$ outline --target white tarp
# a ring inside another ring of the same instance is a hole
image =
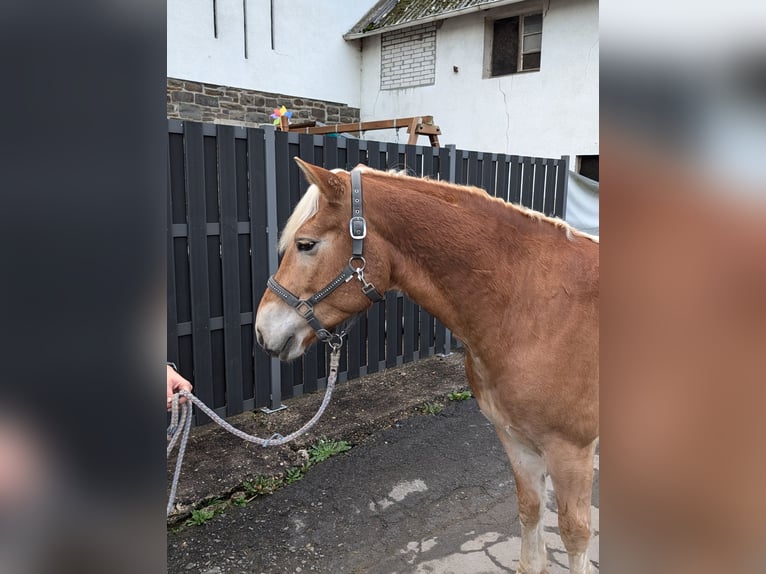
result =
[[[574,172],[569,171],[568,187],[565,220],[571,225],[577,229],[590,234],[599,236],[599,182],[590,179]]]

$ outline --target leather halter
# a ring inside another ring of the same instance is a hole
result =
[[[339,287],[356,276],[362,285],[361,291],[374,303],[383,299],[372,283],[367,282],[363,272],[366,265],[366,261],[363,255],[364,241],[367,232],[366,221],[363,216],[363,204],[361,170],[355,169],[351,171],[351,198],[352,216],[349,221],[349,230],[352,241],[352,254],[346,267],[331,281],[323,288],[306,299],[302,299],[295,295],[279,283],[273,275],[268,279],[267,287],[271,290],[303,317],[314,330],[318,339],[329,344],[333,349],[340,348],[344,338],[353,322],[342,324],[340,329],[333,332],[328,331],[314,314],[314,306],[329,295]]]

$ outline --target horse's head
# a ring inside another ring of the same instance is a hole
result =
[[[318,338],[334,344],[340,343],[336,335],[331,336],[330,331],[351,317],[365,310],[378,295],[369,285],[385,278],[386,273],[376,261],[379,247],[370,230],[373,226],[357,221],[351,227],[352,205],[359,192],[352,193],[352,178],[350,173],[342,170],[329,171],[306,163],[295,158],[311,185],[294,210],[280,237],[279,249],[283,256],[279,269],[270,281],[258,307],[255,328],[258,343],[268,352],[284,361],[296,359]],[[363,246],[363,257],[357,253]]]

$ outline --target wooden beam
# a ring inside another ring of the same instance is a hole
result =
[[[424,123],[430,124],[433,120],[433,116],[417,116],[413,117],[408,117],[385,120],[370,121],[340,124],[332,124],[310,128],[299,128],[294,131],[302,131],[305,133],[316,134],[343,133],[384,129],[407,128],[413,120]]]
[[[441,132],[438,126],[434,125],[432,116],[412,116],[392,119],[339,124],[333,124],[322,126],[308,126],[304,123],[293,125],[287,125],[283,121],[279,128],[285,131],[294,131],[303,133],[320,135],[325,134],[348,133],[357,133],[376,130],[406,128],[410,135],[408,144],[416,144],[418,135],[427,135],[433,147],[438,147],[438,136]]]

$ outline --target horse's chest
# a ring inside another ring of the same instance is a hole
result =
[[[481,411],[488,420],[497,426],[506,426],[511,424],[511,406],[509,402],[508,389],[498,380],[499,376],[484,362],[480,358],[473,356],[466,364],[469,380]]]

